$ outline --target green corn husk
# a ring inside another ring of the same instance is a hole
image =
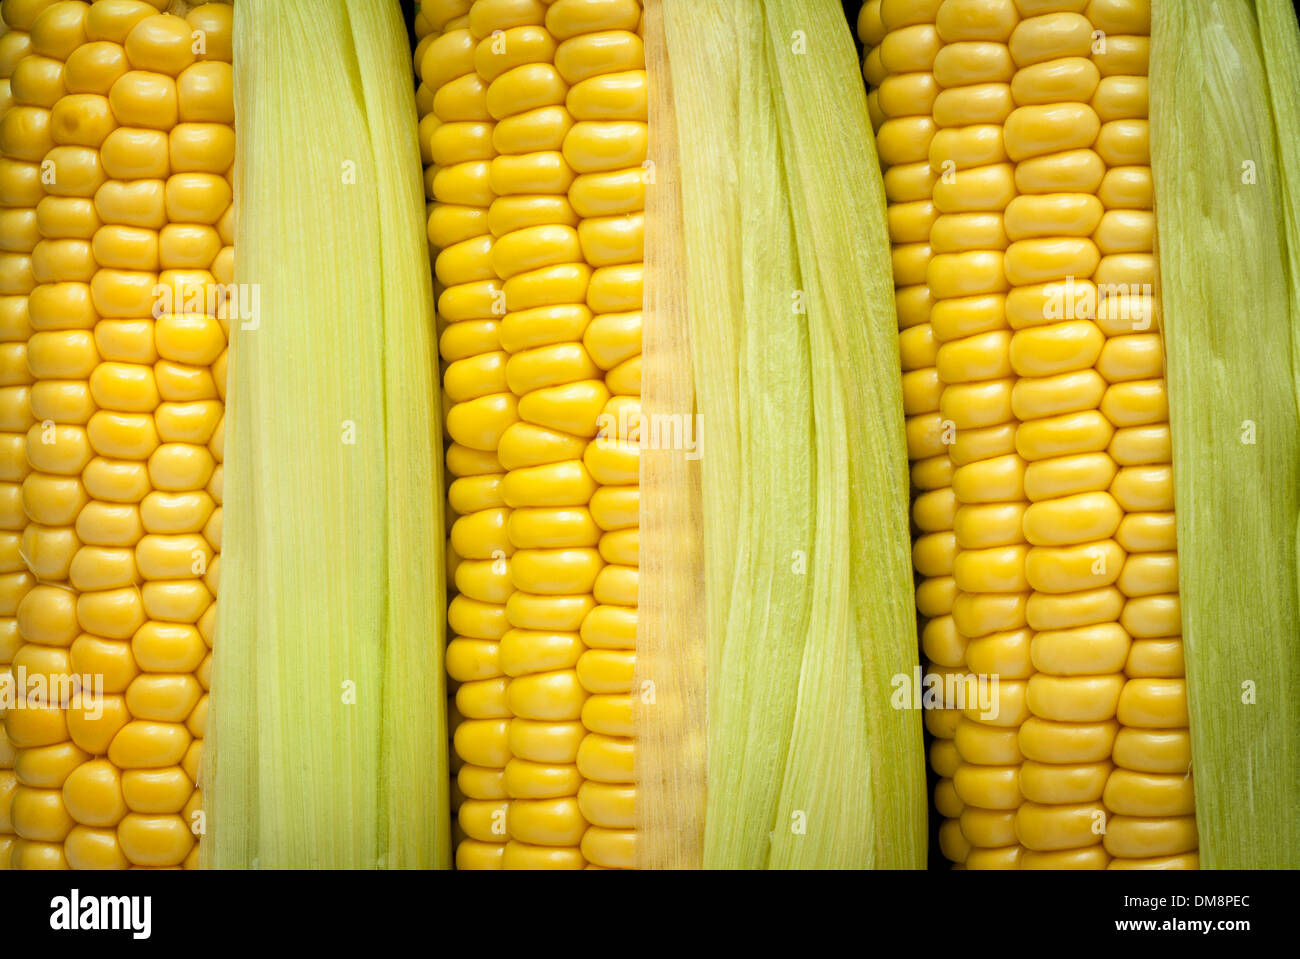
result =
[[[732,563],[712,565],[732,568],[727,624],[718,638],[716,673],[710,675],[710,749],[704,859],[705,865],[758,868],[779,860],[796,810],[811,806],[800,796],[792,808],[781,799],[798,704],[791,685],[812,638],[814,586],[826,581],[823,567],[796,573],[793,569],[814,539],[814,469],[813,396],[808,325],[792,301],[792,292],[800,289],[791,210],[780,155],[772,56],[765,39],[762,9],[738,10],[739,92],[738,194],[744,198],[744,224],[737,237],[741,252],[738,375],[741,453],[738,476],[731,477],[741,519]],[[755,822],[772,824],[769,831],[754,828]]]
[[[1283,195],[1280,211],[1285,232],[1292,302],[1293,330],[1292,342],[1293,370],[1297,400],[1300,404],[1300,260],[1300,32],[1294,8],[1284,0],[1256,0],[1256,10],[1277,139],[1279,186]],[[1297,531],[1297,550],[1300,557],[1300,530]]]
[[[398,5],[359,0],[242,0],[235,7],[236,108],[238,135],[237,282],[259,286],[261,307],[256,330],[232,324],[222,592],[214,664],[212,724],[203,762],[208,833],[204,861],[215,867],[445,867],[450,860],[445,698],[442,664],[444,564],[434,319],[407,39]]]
[[[702,471],[704,584],[707,598],[707,721],[707,795],[701,863],[709,868],[920,867],[925,859],[925,790],[920,715],[890,707],[891,680],[916,668],[903,418],[884,198],[853,44],[840,5],[828,0],[754,4],[745,0],[663,0],[668,66],[676,101],[690,336],[694,348],[696,405],[704,426]],[[638,760],[638,777],[657,777]]]
[[[846,692],[862,698],[860,714],[853,702],[843,715],[821,710],[822,696],[834,707],[842,693],[834,667],[840,647],[829,642],[821,646],[815,620],[803,675],[823,685],[801,685],[800,712],[809,716],[793,743],[795,760],[787,772],[787,799],[798,802],[796,792],[830,793],[824,802],[840,815],[841,837],[791,850],[790,865],[859,864],[869,868],[920,868],[926,856],[924,753],[919,713],[892,709],[889,693],[897,676],[911,674],[918,664],[908,509],[909,488],[894,301],[883,183],[872,137],[855,48],[837,3],[814,0],[805,4],[767,2],[768,41],[775,56],[784,97],[781,136],[809,314],[815,390],[825,389],[834,413],[816,417],[820,537],[838,538],[847,584],[844,594],[830,593],[828,641],[840,627],[848,630],[844,658],[861,672],[859,694],[851,677]],[[858,721],[866,722],[865,767],[855,772],[841,765],[832,744],[837,733],[856,746]],[[832,477],[822,477],[832,456]]]
[[[1297,65],[1300,61],[1294,16],[1279,3],[1212,0],[1194,3],[1153,3],[1151,70],[1151,151],[1159,234],[1157,241],[1175,476],[1181,603],[1201,864],[1210,869],[1300,865],[1300,683],[1300,602],[1297,581],[1297,518],[1300,513],[1300,420],[1297,416],[1295,340],[1300,330],[1296,239]]]

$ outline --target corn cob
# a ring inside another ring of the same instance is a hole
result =
[[[951,485],[953,466],[939,409],[941,393],[930,314],[932,303],[925,273],[931,259],[930,228],[936,217],[931,195],[934,177],[928,166],[928,121],[936,84],[931,70],[898,71],[896,80],[880,66],[879,51],[886,36],[893,34],[891,47],[906,37],[904,27],[928,35],[942,1],[908,7],[901,5],[863,4],[858,19],[858,36],[875,55],[864,58],[864,74],[872,88],[867,99],[874,128],[883,124],[880,84],[890,78],[883,92],[890,119],[921,128],[906,152],[881,159],[883,163],[905,167],[886,180],[889,203],[889,222],[903,380],[903,395],[914,498],[911,517],[918,532],[913,548],[913,563],[919,578],[915,607],[923,621],[920,639],[931,672],[958,671],[965,665],[965,641],[956,630],[952,612],[956,589],[953,577],[955,499]],[[959,762],[953,738],[960,714],[953,708],[935,708],[925,712],[926,728],[934,737],[929,750],[931,766],[939,777],[933,796],[935,809],[943,819],[938,832],[940,848],[954,861],[964,861],[968,845],[957,823],[964,807],[954,788],[953,777]]]
[[[1125,678],[1116,707],[1117,733],[1103,799],[1109,818],[1103,845],[1113,857],[1112,868],[1196,868],[1199,860],[1181,624],[1170,423],[1167,398],[1163,409],[1143,417],[1125,393],[1166,391],[1162,337],[1154,322],[1158,310],[1154,249],[1156,230],[1150,160],[1148,108],[1149,3],[1093,2],[1087,10],[1094,31],[1105,34],[1106,44],[1093,43],[1092,60],[1101,76],[1092,104],[1101,122],[1095,148],[1107,166],[1098,195],[1106,208],[1094,237],[1101,256],[1096,277],[1109,291],[1098,299],[1098,323],[1108,337],[1097,364],[1109,385],[1100,407],[1116,425],[1109,452],[1120,468],[1111,493],[1124,514],[1114,538],[1127,555],[1116,583],[1126,600],[1118,623],[1133,639],[1123,666]]]
[[[435,261],[435,273],[444,290],[439,299],[439,315],[448,325],[441,338],[441,351],[449,362],[465,361],[467,365],[479,357],[503,370],[505,357],[499,350],[499,312],[495,307],[503,292],[488,268],[475,272],[476,263],[458,265],[456,245],[466,242],[470,260],[486,256],[491,246],[484,225],[491,199],[485,184],[493,151],[490,125],[466,120],[435,140],[432,133],[443,124],[438,112],[455,109],[441,105],[455,96],[451,83],[475,84],[473,37],[468,28],[468,2],[437,10],[436,27],[421,8],[420,16],[430,27],[416,51],[422,158],[426,164],[426,194],[432,202],[440,195],[457,201],[440,219],[429,213],[430,242],[437,248],[454,248]],[[455,444],[448,450],[446,464],[453,481],[448,518],[461,513],[450,528],[450,549],[465,538],[459,553],[466,558],[462,595],[448,611],[454,636],[447,648],[447,669],[452,681],[505,684],[496,657],[510,584],[500,487],[503,476],[493,443],[484,451]],[[452,765],[458,780],[452,796],[466,840],[458,837],[457,862],[461,868],[499,863],[506,844],[504,770],[508,757],[505,723],[490,714],[459,723],[453,707],[450,731],[460,742],[453,757],[467,756],[468,767]],[[464,609],[491,628],[460,631],[459,612]],[[483,549],[472,539],[475,526],[481,531]],[[437,181],[438,171],[445,166],[450,171]]]
[[[944,854],[969,868],[1191,866],[1197,862],[1178,607],[1169,434],[1159,334],[1146,321],[1156,313],[1146,94],[1149,4],[1141,0],[961,0],[916,4],[866,3],[859,20],[867,80],[875,89],[875,125],[896,232],[895,266],[898,285],[925,277],[932,341],[924,355],[941,381],[937,429],[948,428],[954,499],[953,536],[935,569],[951,564],[954,582],[952,649],[964,649],[966,670],[999,676],[1000,715],[986,722],[968,708],[954,724],[930,718],[934,769],[954,784],[952,797],[941,779],[935,806],[951,819],[940,830]],[[900,333],[907,368],[914,333]],[[927,233],[920,226],[927,201],[934,206]],[[916,434],[911,456],[931,453]],[[936,645],[926,645],[930,658],[947,667]]]
[[[451,558],[458,595],[449,604],[448,674],[457,684],[455,699],[460,868],[629,867],[634,852],[630,689],[635,634],[642,218],[647,94],[636,0],[476,0],[472,3],[426,2],[422,5],[417,65],[431,245],[436,251],[450,474]]]
[[[21,644],[16,615],[19,602],[35,583],[22,554],[22,535],[27,523],[21,500],[21,484],[29,471],[24,451],[25,435],[32,423],[28,402],[31,380],[26,363],[26,340],[32,334],[27,316],[27,300],[32,288],[30,256],[41,237],[36,226],[36,205],[41,195],[39,183],[32,180],[29,168],[0,148],[0,203],[4,225],[0,237],[4,266],[0,299],[0,348],[3,352],[3,380],[0,384],[3,407],[3,447],[0,452],[0,508],[3,512],[3,553],[0,643],[0,670],[7,671]],[[12,77],[18,64],[31,53],[30,21],[36,11],[32,10],[27,18],[9,23],[5,17],[6,32],[0,36],[0,73],[4,83],[0,91],[0,128],[12,104]],[[15,749],[0,723],[0,870],[9,868],[15,839],[10,812],[17,781],[14,769]],[[0,720],[4,720],[4,705],[0,703]]]
[[[36,695],[6,717],[7,732],[17,748],[12,865],[22,868],[194,867],[203,820],[198,782],[220,567],[223,429],[227,324],[216,286],[232,282],[231,187],[226,175],[234,156],[230,7],[219,4],[198,5],[184,17],[159,14],[165,3],[115,0],[37,4],[8,1],[2,12],[15,27],[31,26],[32,50],[14,69],[15,106],[5,118],[2,148],[37,188],[28,306],[31,425],[25,443],[23,555],[37,583],[16,609],[22,644],[12,664],[51,682],[76,676],[102,679],[103,689],[81,688],[81,699]]]

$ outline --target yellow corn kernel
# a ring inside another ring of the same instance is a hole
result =
[[[577,672],[580,682],[587,691],[594,694],[622,692],[632,689],[632,672],[635,661],[634,653],[626,649],[590,649],[582,653],[577,663]]]
[[[1116,816],[1111,819],[1104,842],[1108,851],[1113,855],[1124,858],[1115,860],[1118,868],[1140,868],[1139,863],[1152,863],[1158,857],[1173,857],[1176,861],[1167,865],[1183,868],[1196,868],[1194,851],[1198,844],[1194,815],[1177,817],[1165,817],[1150,819]]]
[[[1057,805],[1100,801],[1113,765],[1107,761],[1079,764],[1050,764],[1029,760],[1021,766],[1021,787],[1026,799],[1033,802]]]
[[[14,771],[17,778],[23,785],[43,789],[60,790],[71,773],[90,757],[73,743],[61,743],[35,749],[27,749],[17,754],[14,763]]]
[[[1119,719],[1127,727],[1139,727],[1159,729],[1182,728],[1188,723],[1185,682],[1182,678],[1140,678],[1128,681],[1119,700]]]
[[[545,869],[549,870],[566,869],[583,869],[585,862],[580,849],[567,847],[554,847],[530,845],[511,840],[505,844],[501,860],[501,868],[511,870],[517,869],[524,870]]]
[[[1129,637],[1117,623],[1101,623],[1067,630],[1040,631],[1034,638],[1031,651],[1035,667],[1041,672],[1057,676],[1092,675],[1122,671],[1129,649]]]
[[[14,832],[19,836],[30,841],[58,843],[62,841],[76,824],[63,804],[61,792],[56,789],[40,789],[19,785],[13,793],[10,811]]]
[[[1113,168],[1107,171],[1098,191],[1098,196],[1108,210],[1119,209],[1150,210],[1152,206],[1152,185],[1149,166],[1126,166]]]
[[[185,16],[192,29],[204,31],[206,49],[196,55],[201,60],[219,60],[225,62],[230,62],[232,54],[233,15],[229,5],[211,2],[198,5]]]
[[[177,77],[178,115],[182,123],[208,122],[230,124],[234,123],[233,88],[233,76],[230,64],[217,61],[207,61],[189,66]]]
[[[476,74],[470,73],[446,82],[434,91],[432,111],[443,123],[462,121],[486,121],[491,119],[487,106],[487,84]]]
[[[1016,812],[1016,831],[1021,843],[1028,849],[1042,851],[1070,849],[1100,843],[1102,838],[1100,825],[1104,824],[1105,810],[1099,802],[1062,805],[1047,805],[1026,801]]]
[[[1119,617],[1124,604],[1124,598],[1117,588],[1107,586],[1078,592],[1055,595],[1044,592],[1034,594],[1029,601],[1027,612],[1030,625],[1035,629],[1065,629],[1115,620]]]
[[[599,0],[593,3],[580,0],[555,0],[546,12],[545,26],[557,39],[566,40],[584,34],[595,34],[606,31],[634,30],[640,20],[640,5],[632,0]]]
[[[959,769],[953,779],[955,791],[965,804],[985,809],[1001,810],[1014,809],[1021,804],[1022,800],[1018,784],[1018,766],[995,767],[966,764]]]
[[[951,561],[951,569],[959,590],[970,593],[1020,593],[1028,588],[1025,578],[1025,560],[1026,548],[1022,544],[984,549],[964,549],[957,553],[955,561]],[[929,572],[917,564],[918,571],[925,575],[945,575],[941,571]]]
[[[561,798],[539,799],[517,799],[511,803],[507,819],[510,837],[517,841],[549,846],[569,846],[579,843],[587,825],[579,810],[576,796],[566,796]]]
[[[1184,675],[1184,662],[1181,638],[1173,639],[1139,639],[1132,644],[1125,671],[1130,678],[1176,678]]]
[[[639,36],[625,29],[604,29],[580,34],[565,38],[555,50],[554,59],[556,67],[568,83],[573,84],[600,74],[643,68],[645,64],[643,44]]]
[[[560,764],[570,764],[576,761],[580,744],[587,733],[580,722],[543,722],[516,718],[509,721],[506,733],[509,753],[517,758],[539,763]],[[501,764],[503,767],[510,758],[508,754]]]
[[[43,528],[30,523],[22,533],[21,548],[33,575],[39,579],[58,581],[67,579],[74,554],[79,546],[74,531],[64,528]]]
[[[1078,723],[1053,721],[1035,716],[1026,720],[1019,730],[1019,743],[1025,758],[1051,764],[1102,762],[1110,756],[1119,726],[1114,720]]]
[[[195,56],[191,49],[190,28],[184,18],[164,15],[147,16],[136,23],[126,35],[124,44],[126,53],[133,67],[175,76],[195,61]]]
[[[486,93],[485,102],[487,111],[493,119],[499,120],[535,109],[563,104],[569,91],[568,86],[552,64],[545,62],[532,62],[513,67],[490,81]]]
[[[953,740],[956,751],[965,762],[986,766],[1007,765],[1020,762],[1022,758],[1017,741],[1017,731],[1013,728],[1001,728],[972,721],[963,717],[957,721]],[[959,766],[951,771],[956,776]]]
[[[623,650],[635,648],[636,630],[636,611],[625,607],[599,606],[593,609],[582,622],[580,631],[583,640],[587,646],[600,649]]]
[[[1096,845],[1074,849],[1047,851],[1027,850],[1021,858],[1019,868],[1026,869],[1060,870],[1105,869],[1113,861],[1105,848]]]
[[[145,615],[154,620],[179,624],[196,624],[212,602],[214,597],[203,581],[182,580],[178,581],[160,581],[146,582],[140,590]]]
[[[554,59],[557,46],[555,38],[537,23],[521,22],[507,26],[494,28],[503,31],[499,37],[488,36],[494,31],[489,30],[473,47],[472,66],[486,81],[492,82],[507,71],[524,64],[550,62]],[[457,38],[458,54],[461,58],[460,68],[464,69],[463,39]],[[439,85],[435,77],[434,86]]]
[[[984,550],[997,546],[1012,546],[1023,541],[1022,528],[1026,503],[980,503],[961,505],[953,519],[953,532],[957,538],[957,546],[965,550]]]
[[[1025,460],[1034,461],[1068,455],[1087,453],[1107,449],[1114,431],[1113,427],[1100,412],[1089,410],[1024,422],[1017,431],[1016,442],[1018,452]],[[1116,498],[1127,508],[1119,491],[1115,490]]]
[[[546,106],[502,119],[494,127],[491,140],[494,151],[502,155],[519,155],[541,151],[560,151],[574,121],[567,109],[561,106]]]
[[[432,40],[421,57],[419,71],[424,84],[434,91],[449,82],[474,71],[474,54],[477,43],[468,29],[455,29],[443,33]]]
[[[134,865],[171,866],[181,864],[195,843],[195,838],[184,820],[178,815],[149,816],[133,813],[126,815],[118,827],[118,839],[124,854]]]
[[[467,798],[483,800],[502,799],[507,798],[504,783],[504,770],[468,765],[463,765],[457,775],[457,786]]]
[[[1007,594],[975,595],[959,593],[953,604],[953,615],[956,626],[963,635],[974,638],[994,633],[1018,629],[1025,625],[1025,612],[1027,597],[1023,594]]]
[[[1144,729],[1128,727],[1119,731],[1114,744],[1114,761],[1122,768],[1144,772],[1186,775],[1191,766],[1190,738],[1187,729]]]
[[[485,842],[472,839],[465,839],[456,845],[456,868],[477,870],[502,868],[505,844],[497,842]]]
[[[233,130],[229,125],[222,123],[196,122],[183,122],[172,128],[168,136],[168,156],[170,171],[175,173],[204,172],[214,174],[225,174],[233,164],[235,143]]]
[[[1126,562],[1117,585],[1126,596],[1133,597],[1176,592],[1178,587],[1178,570],[1176,553],[1153,553],[1130,558]]]
[[[1027,159],[1017,164],[1014,178],[1015,186],[1021,193],[1032,194],[1067,192],[1093,193],[1097,191],[1105,173],[1105,164],[1103,159],[1091,149],[1077,149],[1048,154]]]
[[[64,843],[64,851],[71,869],[83,870],[128,869],[131,863],[123,853],[114,830],[105,828],[91,828],[85,825],[78,825],[71,830]]]
[[[504,611],[499,605],[479,602],[462,595],[455,597],[449,607],[448,614],[449,624],[454,631],[468,637],[478,639],[499,639],[507,627]]]
[[[512,748],[507,741],[512,720],[503,719],[484,719],[480,720],[467,720],[456,726],[453,736],[453,742],[457,755],[472,765],[504,768],[511,757]]]
[[[990,848],[1000,847],[1016,842],[1015,825],[1016,813],[1012,810],[988,810],[966,805],[958,817],[963,836],[974,846]]]
[[[571,821],[573,798],[583,782],[574,764],[541,764],[519,759],[511,759],[502,774],[502,783],[507,794],[514,799],[566,799],[564,818]],[[526,803],[511,806],[512,818],[515,811],[531,805]],[[568,844],[571,840],[565,839],[562,844]]]
[[[633,708],[631,697],[624,695],[596,695],[588,698],[584,704],[582,714],[583,723],[592,732],[612,736],[631,737],[634,733]]]
[[[103,676],[105,693],[123,693],[139,671],[128,642],[107,640],[82,634],[72,644],[70,650],[72,667],[79,673]]]
[[[506,692],[510,682],[502,676],[463,684],[456,690],[455,705],[461,716],[468,719],[507,718],[510,714]]]
[[[1140,772],[1124,769],[1116,769],[1107,781],[1104,799],[1107,807],[1113,814],[1142,817],[1159,817],[1192,815],[1195,811],[1193,795],[1193,776],[1185,773],[1165,774]]]
[[[448,675],[458,682],[471,682],[498,676],[501,672],[498,643],[484,639],[456,637],[448,645],[446,652],[446,660]]]
[[[232,195],[230,184],[224,177],[209,173],[176,173],[166,180],[165,198],[168,220],[204,224],[216,224],[230,205]]]
[[[1036,716],[1054,721],[1091,723],[1102,722],[1114,716],[1124,683],[1124,677],[1120,675],[1062,677],[1039,674],[1029,679],[1028,693],[1030,708]]]
[[[1040,418],[1097,408],[1106,391],[1106,381],[1093,368],[1039,377],[1028,377],[1017,380],[1012,393],[1012,412],[1021,420]]]
[[[584,833],[581,844],[582,855],[591,863],[606,868],[630,869],[634,867],[636,859],[636,832],[630,829],[616,830],[591,825]]]
[[[591,733],[584,738],[578,750],[577,763],[579,770],[586,779],[609,783],[629,783],[633,781],[633,766],[634,746],[631,740]]]
[[[646,172],[640,168],[627,169],[583,174],[575,178],[569,189],[569,198],[574,210],[583,217],[608,216],[631,213],[644,209],[645,201]]]
[[[144,769],[127,769],[121,772],[121,792],[126,805],[133,813],[161,815],[180,812],[194,793],[194,784],[179,765],[164,768]]]
[[[565,137],[563,151],[571,167],[579,174],[617,170],[640,165],[646,158],[647,128],[645,123],[637,121],[580,121],[575,124]]]
[[[131,647],[137,663],[144,671],[164,673],[192,673],[206,654],[206,649],[196,629],[192,625],[176,623],[150,622],[143,625],[132,637]]]

